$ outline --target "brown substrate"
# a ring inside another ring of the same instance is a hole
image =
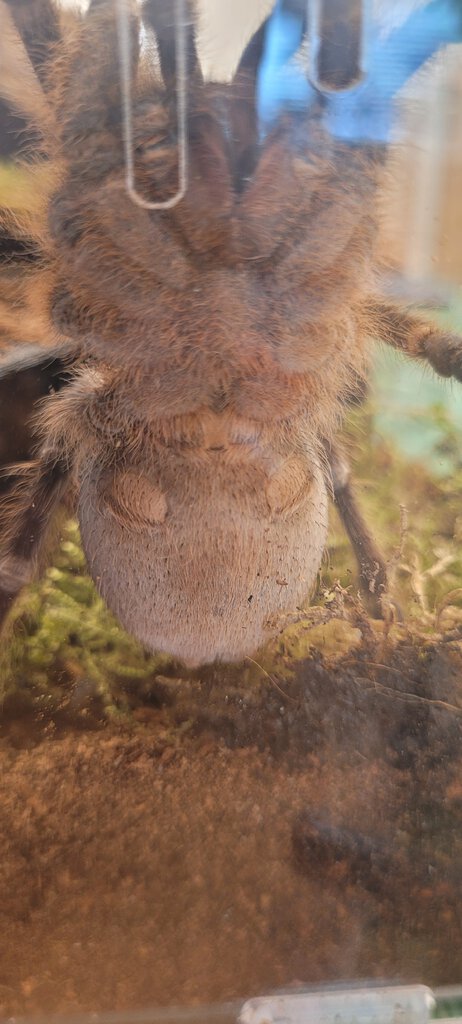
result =
[[[388,667],[382,667],[364,650],[330,666],[315,657],[304,662],[284,694],[270,681],[256,691],[229,687],[218,669],[191,681],[157,680],[123,726],[105,725],[83,713],[45,719],[11,717],[4,722],[0,755],[0,1016],[209,1002],[254,994],[294,983],[370,977],[417,980],[432,984],[462,981],[462,710],[462,656],[458,640],[437,646],[408,641],[389,653]]]

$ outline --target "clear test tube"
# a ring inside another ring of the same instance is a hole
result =
[[[131,199],[136,205],[149,210],[167,210],[175,207],[185,195],[187,186],[187,90],[186,27],[186,0],[174,0],[175,47],[176,61],[176,94],[178,161],[178,188],[174,195],[164,201],[150,201],[144,198],[136,188],[134,162],[133,105],[133,88],[131,66],[131,45],[129,0],[116,0],[117,24],[119,47],[119,56],[125,167],[125,180],[126,190]]]

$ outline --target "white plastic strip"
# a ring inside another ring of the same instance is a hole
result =
[[[187,72],[186,49],[186,0],[175,0],[176,93],[178,153],[178,190],[171,198],[162,202],[150,202],[141,195],[135,187],[132,101],[133,97],[131,67],[131,48],[129,4],[128,0],[116,0],[122,106],[125,164],[125,180],[126,190],[131,200],[140,207],[151,210],[165,210],[173,208],[185,195],[187,188]]]
[[[349,990],[325,991],[293,995],[287,994],[251,999],[243,1007],[238,1019],[239,1024],[428,1024],[435,1001],[431,990],[425,986],[417,985]]]

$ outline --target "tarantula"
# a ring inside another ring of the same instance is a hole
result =
[[[377,198],[383,163],[374,147],[353,147],[333,139],[322,125],[322,104],[306,113],[286,111],[262,139],[255,96],[266,22],[250,40],[230,85],[204,83],[196,53],[193,17],[186,29],[188,84],[188,185],[182,200],[168,208],[152,210],[132,202],[125,188],[123,135],[114,8],[109,0],[95,0],[66,43],[59,38],[57,14],[48,0],[2,3],[3,18],[13,18],[44,91],[22,105],[42,118],[40,144],[56,173],[42,236],[37,295],[61,348],[34,361],[54,378],[54,392],[41,403],[34,430],[36,451],[8,473],[8,489],[1,515],[0,601],[3,616],[17,592],[35,573],[50,520],[61,502],[71,502],[76,510],[89,569],[98,589],[123,625],[148,648],[169,651],[191,663],[239,659],[254,652],[274,630],[278,615],[301,604],[313,586],[325,547],[330,487],[357,557],[364,589],[379,600],[386,586],[386,568],[356,504],[346,460],[335,440],[346,406],[358,396],[367,373],[370,340],[377,337],[410,356],[427,360],[438,373],[462,380],[462,340],[379,298],[374,249]],[[133,82],[134,173],[137,187],[149,201],[167,202],[178,189],[176,50],[168,0],[146,0],[140,16],[159,53],[158,71],[148,69],[139,48],[137,13],[131,12],[131,74]],[[32,369],[10,362],[3,370],[2,395]],[[54,41],[52,59],[43,41],[46,24]],[[35,38],[27,11],[34,11]]]

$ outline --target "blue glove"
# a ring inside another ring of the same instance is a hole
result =
[[[365,29],[364,62],[365,76],[360,83],[347,91],[323,93],[324,123],[333,136],[351,143],[386,143],[391,138],[394,96],[417,69],[442,47],[462,40],[462,4],[455,0],[433,0],[409,14],[400,26],[387,30],[372,16],[370,0],[365,3],[366,24]],[[310,83],[301,60],[292,60],[303,39],[303,15],[285,10],[283,0],[278,0],[267,26],[264,55],[259,73],[257,90],[258,106],[261,121],[266,131],[282,110],[307,110],[317,97],[317,91]]]

